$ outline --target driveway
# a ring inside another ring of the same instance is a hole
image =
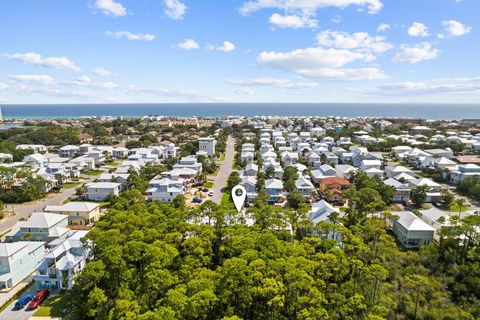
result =
[[[80,183],[77,187],[66,189],[61,189],[61,191],[53,196],[44,199],[40,199],[29,203],[23,204],[13,204],[15,215],[2,220],[0,224],[0,233],[12,227],[21,219],[25,219],[29,217],[33,212],[42,212],[46,205],[60,205],[64,201],[72,196],[76,194],[76,190],[80,185]],[[98,178],[98,176],[84,176],[89,178],[83,181],[83,185],[84,184],[92,182]],[[11,210],[12,206],[10,203],[6,207],[7,210]]]
[[[14,310],[14,306],[17,301],[17,299],[15,299],[4,311],[0,313],[0,320],[28,320],[34,314],[35,310],[28,310],[27,312],[26,308],[19,310]],[[35,288],[35,284],[33,284],[21,295],[23,296],[29,294],[35,294],[37,290]]]
[[[234,160],[235,149],[234,148],[235,142],[233,138],[229,136],[226,143],[225,160],[221,162],[219,171],[214,181],[213,188],[212,186],[213,195],[211,198],[212,201],[220,205],[222,198],[222,189],[224,189],[227,183],[228,178],[232,171]]]

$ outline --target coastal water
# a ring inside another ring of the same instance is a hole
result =
[[[348,117],[367,116],[414,117],[429,119],[457,119],[480,118],[480,104],[475,105],[455,104],[394,104],[312,103],[308,104],[302,103],[222,103],[209,104],[201,103],[184,103],[178,104],[167,103],[163,104],[79,104],[17,105],[2,105],[3,118],[8,119],[45,118],[76,118],[84,116],[114,116],[139,117],[147,115],[157,115],[187,117],[191,116],[208,117],[221,117],[227,115],[251,116],[262,115],[285,116],[344,116]]]

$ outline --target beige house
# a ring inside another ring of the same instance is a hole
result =
[[[69,202],[69,203],[62,205],[57,206],[53,205],[46,206],[44,210],[45,212],[61,214],[68,215],[68,224],[71,226],[87,226],[92,224],[99,219],[100,215],[100,205],[96,203],[88,202]]]

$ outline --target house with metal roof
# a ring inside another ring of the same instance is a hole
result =
[[[407,211],[402,212],[396,212],[393,214],[399,218],[393,220],[393,231],[396,236],[398,240],[404,247],[409,248],[418,248],[427,245],[433,241],[435,229],[411,212]]]
[[[0,292],[7,291],[14,287],[35,270],[35,266],[40,262],[44,254],[44,242],[22,241],[11,243],[0,243]]]
[[[11,231],[6,234],[6,242],[15,242],[25,240],[48,242],[52,241],[58,238],[66,238],[70,233],[70,229],[67,228],[68,224],[68,216],[66,215],[42,212],[35,212],[25,221],[19,221],[13,226]]]

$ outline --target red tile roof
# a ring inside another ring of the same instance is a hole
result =
[[[471,155],[467,156],[460,156],[456,157],[456,160],[460,163],[480,163],[480,157],[474,155]]]
[[[320,184],[327,184],[325,185],[338,184],[342,186],[342,187],[346,187],[350,186],[350,182],[342,178],[338,177],[327,177],[329,178],[324,178],[319,180]]]

